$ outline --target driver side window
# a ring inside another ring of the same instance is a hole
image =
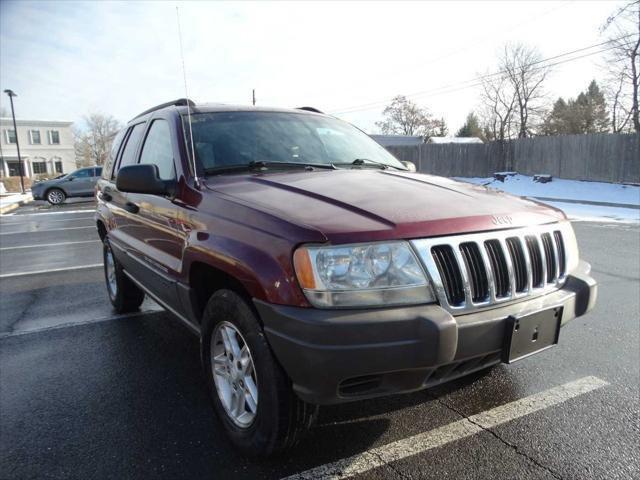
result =
[[[162,180],[171,180],[175,179],[176,175],[174,163],[170,129],[166,120],[158,119],[153,121],[144,143],[140,159],[140,164],[154,164],[158,166],[159,176]]]
[[[82,169],[70,174],[75,178],[87,178],[91,176],[90,173],[93,169]]]

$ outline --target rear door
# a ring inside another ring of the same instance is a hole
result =
[[[133,249],[130,245],[133,238],[132,230],[135,226],[131,219],[135,214],[126,194],[117,190],[116,185],[116,178],[118,170],[123,166],[130,165],[136,162],[140,144],[146,130],[146,121],[130,126],[122,133],[122,140],[116,151],[112,151],[110,160],[105,167],[103,177],[99,180],[97,196],[98,202],[98,210],[108,222],[108,235],[116,258],[122,264],[133,274],[138,264],[132,261],[127,252]]]

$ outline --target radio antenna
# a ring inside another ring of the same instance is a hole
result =
[[[176,13],[178,32],[180,52],[186,101],[189,132],[190,154],[194,178],[194,183],[196,188],[200,188],[200,181],[198,177],[195,158],[195,153],[192,129],[191,110],[191,102],[188,93],[186,71],[183,50],[182,37],[180,19],[178,6],[176,6]]]

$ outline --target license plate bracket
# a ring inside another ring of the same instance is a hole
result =
[[[503,362],[511,363],[555,346],[558,342],[563,307],[560,306],[521,316],[511,316],[507,318],[505,345],[503,351]]]

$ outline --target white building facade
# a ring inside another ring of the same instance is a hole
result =
[[[23,164],[23,173],[25,177],[32,178],[42,174],[51,177],[72,172],[77,168],[76,162],[72,129],[72,122],[29,120],[16,120],[20,154]],[[0,177],[12,177],[20,175],[16,143],[16,135],[11,118],[0,118]]]

